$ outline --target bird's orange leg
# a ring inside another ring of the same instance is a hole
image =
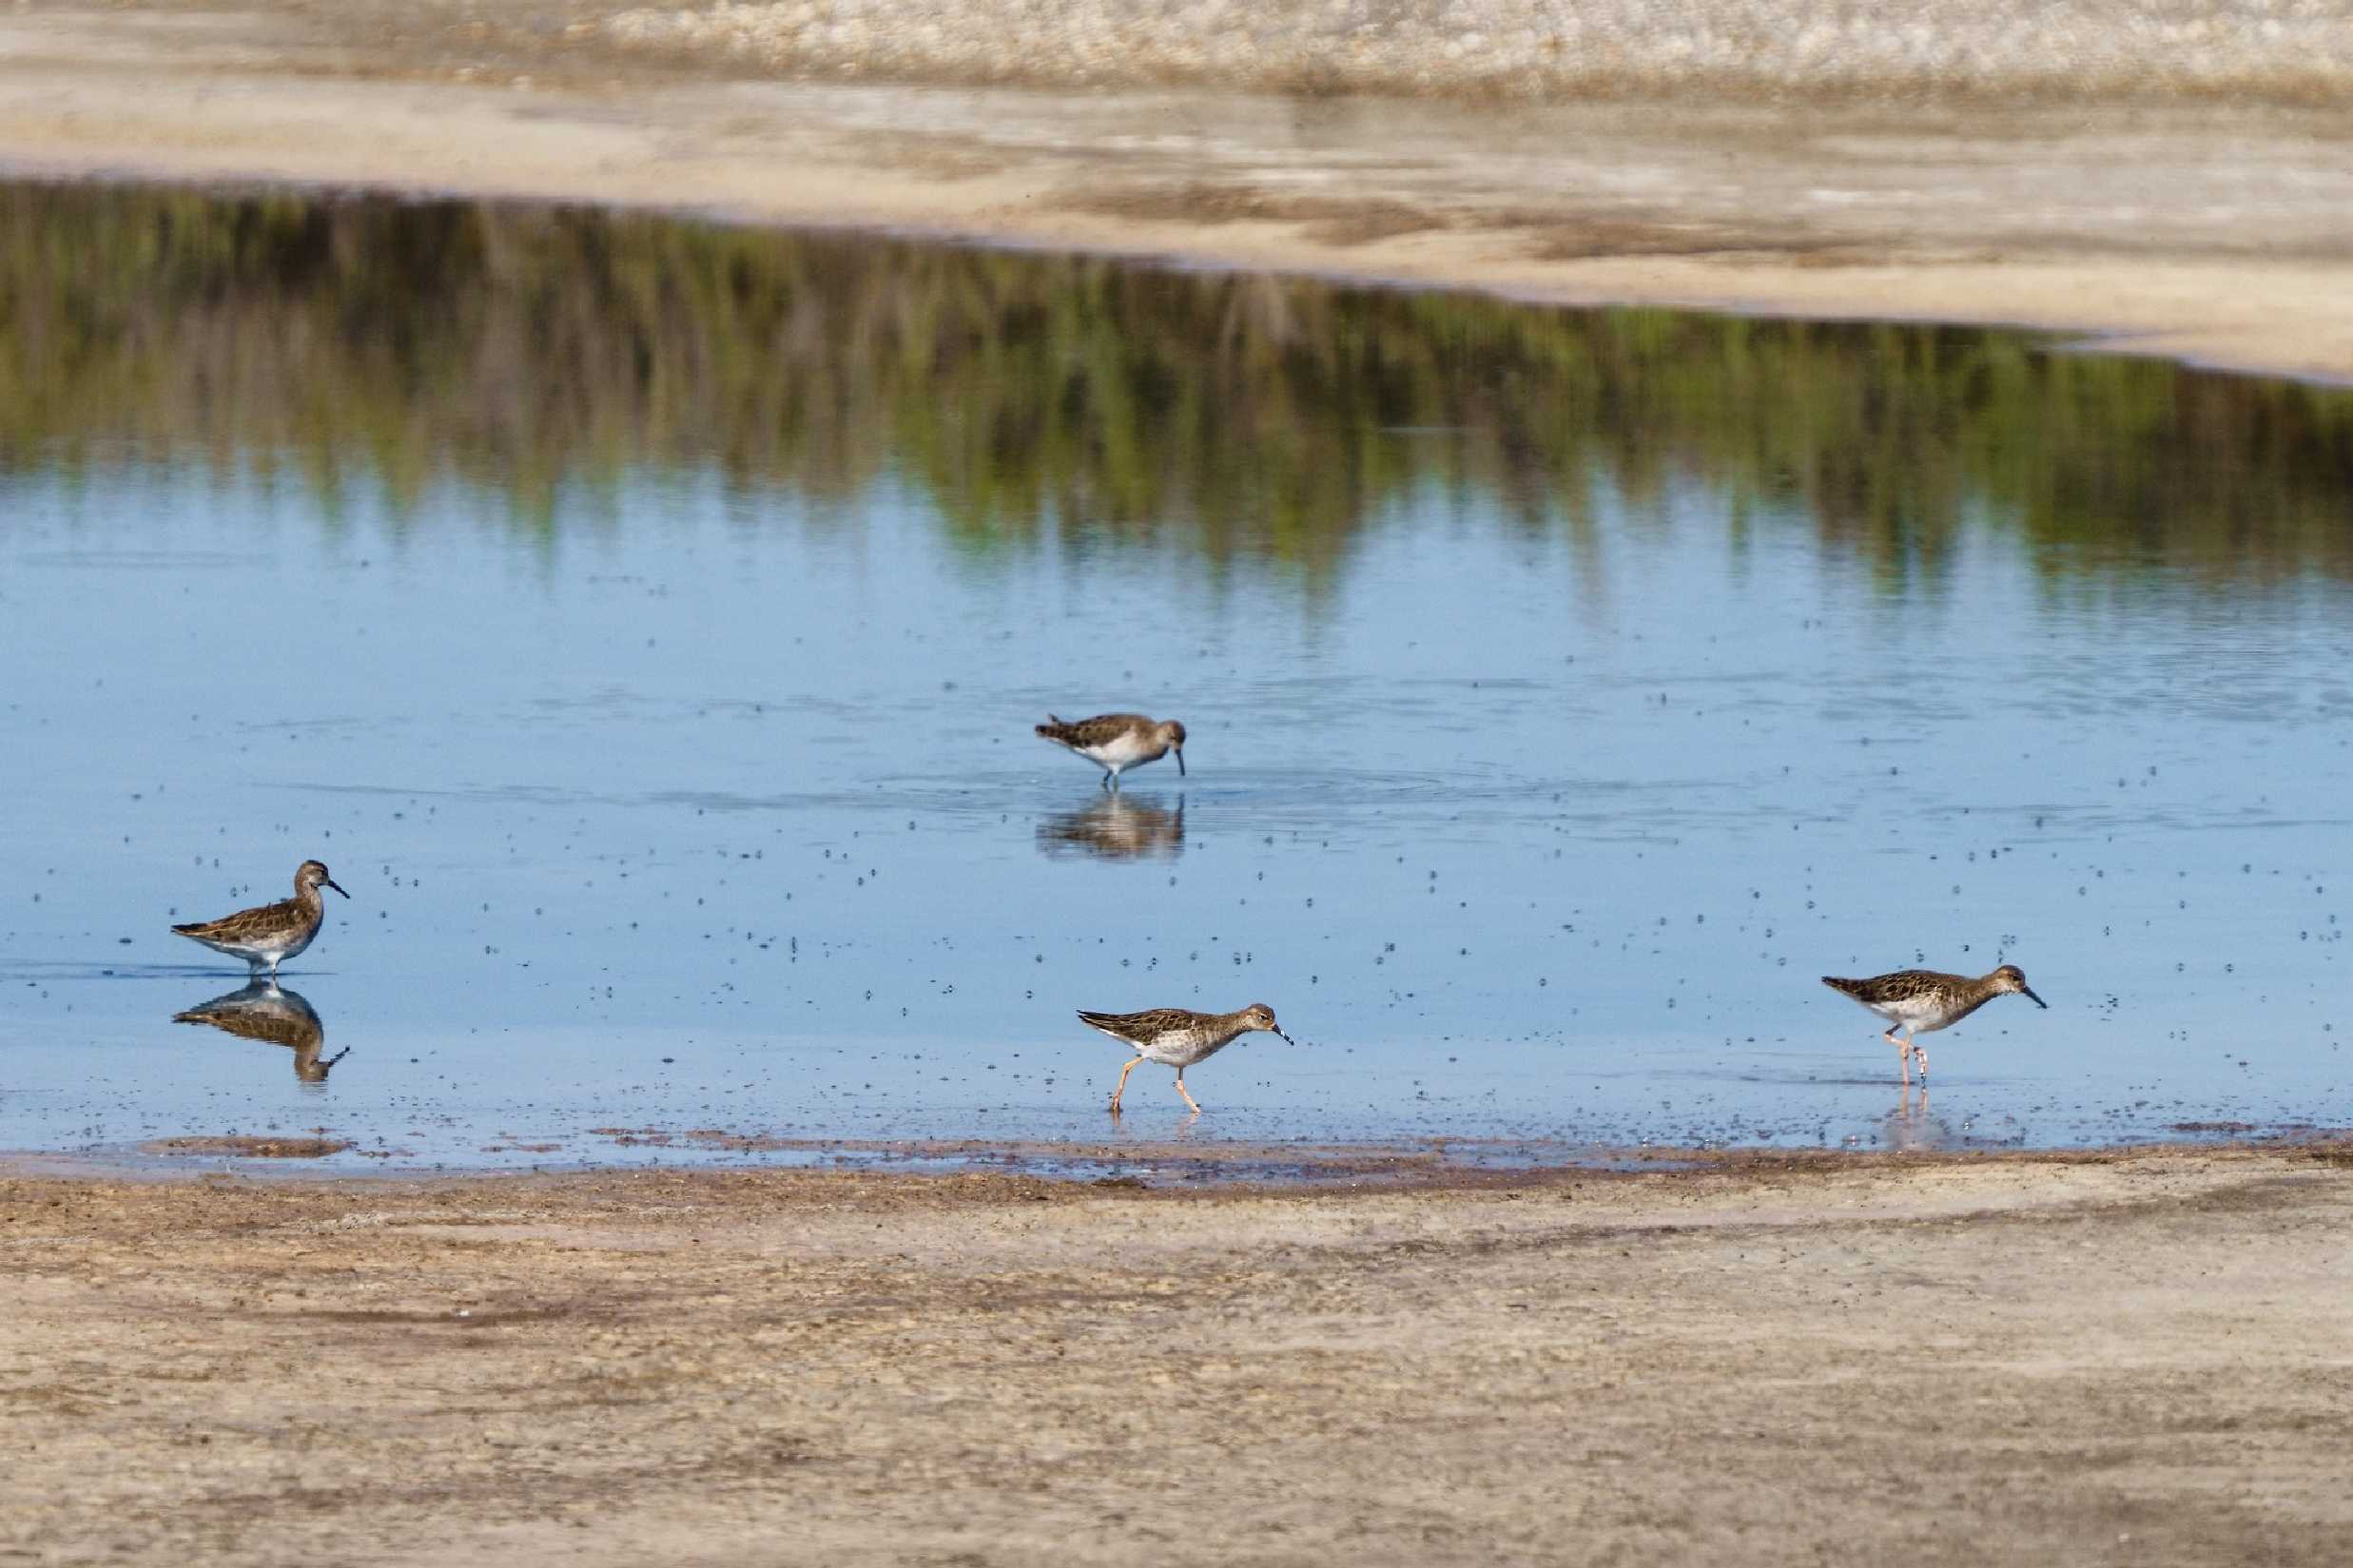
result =
[[[1178,1093],[1196,1114],[1200,1112],[1201,1108],[1189,1093],[1182,1080],[1182,1070],[1178,1069],[1176,1080],[1176,1086]]]
[[[1892,1026],[1883,1033],[1883,1039],[1899,1050],[1901,1066],[1904,1080],[1908,1085],[1911,1080],[1910,1065],[1914,1047],[1909,1040],[1899,1040],[1895,1036]]]
[[[1131,1058],[1123,1067],[1108,1109],[1115,1114],[1118,1113],[1125,1083],[1129,1074],[1143,1059],[1139,1055]]]

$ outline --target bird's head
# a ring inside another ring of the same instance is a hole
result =
[[[1991,976],[1997,992],[2023,994],[2041,1007],[2048,1008],[2048,1004],[2030,988],[2021,970],[2015,966],[2006,964],[1996,969]]]
[[[1186,773],[1182,748],[1186,745],[1187,733],[1185,727],[1180,722],[1170,720],[1161,723],[1158,726],[1158,734],[1162,743],[1173,751],[1179,767],[1180,777]]]
[[[315,860],[303,861],[296,873],[295,883],[298,894],[308,894],[322,885],[333,889],[347,899],[350,895],[333,881],[326,864]]]
[[[1261,1003],[1255,1003],[1245,1009],[1242,1015],[1242,1021],[1248,1029],[1275,1033],[1289,1043],[1297,1044],[1278,1026],[1273,1008]]]

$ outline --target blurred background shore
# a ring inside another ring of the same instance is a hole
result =
[[[2016,0],[1981,4],[1911,0],[1871,7],[1769,0],[782,0],[570,11],[564,36],[789,72],[880,74],[943,82],[1101,87],[1176,84],[1253,90],[1563,101],[1694,95],[1769,101],[1903,101],[1934,98],[2338,103],[2353,81],[2353,13],[2342,5],[2276,0]]]
[[[660,206],[758,222],[878,227],[1042,247],[1484,289],[1527,299],[1686,306],[1818,317],[2010,322],[2101,336],[2113,348],[2333,379],[2353,376],[2353,113],[2341,87],[2353,62],[2353,7],[2158,4],[1904,8],[1869,14],[1808,6],[1571,7],[1516,0],[1381,8],[821,3],[645,10],[527,0],[316,6],[267,0],[252,5],[25,6],[0,14],[0,165],[21,173],[295,183]]]

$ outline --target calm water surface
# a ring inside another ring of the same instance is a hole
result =
[[[2064,1145],[2346,1120],[2345,915],[2353,900],[2353,397],[2067,351],[2013,334],[1603,313],[552,211],[15,186],[0,192],[0,1149],[121,1152],[164,1136],[331,1131],[346,1169],[814,1157],[887,1139],[1294,1141]],[[1816,976],[2020,963],[2052,1010],[2009,997],[1935,1039],[1935,1090],[1905,1098],[1875,1022]],[[1139,1070],[1116,1128],[1101,1108],[1121,1056],[1070,1010],[1272,1003],[1299,1046],[1255,1035],[1187,1075],[1208,1113],[1190,1124],[1162,1070]],[[273,1000],[165,925],[279,897],[313,854],[352,892]],[[1185,720],[1191,777],[1150,766],[1115,801],[1031,724],[1124,707]],[[752,1153],[679,1137],[701,1129],[774,1141]]]

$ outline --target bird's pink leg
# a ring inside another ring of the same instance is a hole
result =
[[[1128,1075],[1143,1058],[1139,1055],[1131,1058],[1123,1068],[1109,1105],[1109,1110],[1115,1114],[1119,1112],[1121,1099]]]
[[[1176,1080],[1176,1089],[1196,1114],[1201,1109],[1197,1102],[1194,1100],[1182,1080],[1182,1070],[1178,1069]]]
[[[1914,1047],[1908,1040],[1899,1040],[1895,1036],[1892,1026],[1883,1033],[1883,1039],[1899,1050],[1904,1081],[1909,1084],[1911,1076],[1910,1071],[1911,1057]]]

